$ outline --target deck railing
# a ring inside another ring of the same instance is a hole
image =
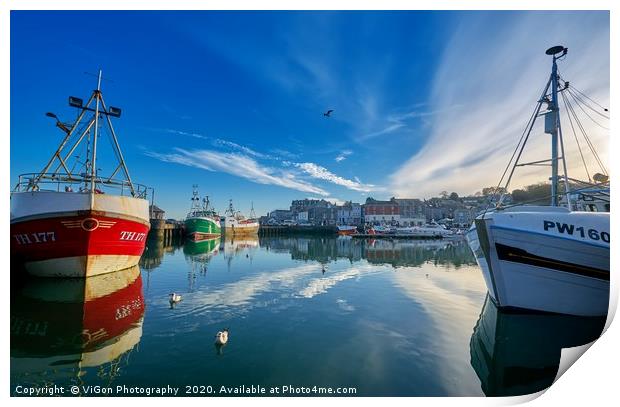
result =
[[[126,180],[113,179],[104,177],[96,177],[93,183],[90,175],[79,175],[59,173],[53,174],[28,173],[19,175],[17,184],[13,192],[40,191],[69,192],[84,193],[112,193],[123,196],[132,196],[138,198],[147,199],[147,191],[150,189],[144,185],[130,182]]]

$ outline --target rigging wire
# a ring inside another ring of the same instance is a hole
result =
[[[564,93],[565,92],[560,92],[561,95],[567,110],[567,116],[577,145],[588,179],[591,183],[592,180],[589,172],[586,163],[581,146],[577,137],[576,133],[571,116],[570,111],[568,110],[566,97]]]
[[[570,86],[567,89],[569,93],[570,93],[572,97],[580,101],[583,106],[587,107],[595,113],[604,118],[609,120],[610,117],[600,112],[587,103],[584,99],[575,92],[573,92]]]
[[[609,116],[601,112],[597,109],[591,106],[584,98],[587,99],[602,109],[603,111],[608,112],[609,110],[598,103],[589,97],[584,93],[580,91],[570,82],[566,81],[562,78],[560,78],[564,86],[564,90],[567,90],[573,97],[577,99],[585,106],[597,114],[604,118],[609,119]]]
[[[598,106],[606,112],[609,112],[609,109],[604,107],[581,91],[571,84],[570,87],[572,89]]]
[[[569,109],[572,113],[575,120],[594,157],[599,165],[602,171],[606,175],[608,175],[604,165],[601,160],[597,153],[582,124],[573,107],[571,102],[566,98],[567,105]]]
[[[609,128],[604,126],[595,120],[591,115],[586,112],[582,105],[574,96],[570,91],[570,87],[568,90],[569,90],[568,94],[572,97],[575,102],[575,103],[586,116],[593,122],[600,127],[606,130],[609,130]]]
[[[550,85],[551,79],[549,79],[539,99],[539,101],[533,111],[521,135],[518,143],[499,181],[492,194],[487,202],[487,207],[482,215],[488,210],[492,201],[497,195],[501,185],[518,151],[520,152],[516,159],[515,164],[517,163],[529,136],[534,123],[542,105],[542,101],[546,94]],[[503,195],[507,190],[511,179],[514,172],[515,166],[513,166],[513,169],[505,185]]]

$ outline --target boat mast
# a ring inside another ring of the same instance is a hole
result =
[[[95,178],[97,174],[96,167],[96,153],[97,149],[98,127],[99,111],[101,95],[101,91],[100,91],[102,72],[100,68],[98,75],[98,79],[96,92],[96,98],[94,132],[93,137],[92,148],[91,171],[91,194],[94,194],[95,190]]]
[[[545,115],[545,132],[551,135],[552,139],[551,150],[551,165],[552,169],[551,178],[551,206],[558,206],[558,163],[559,159],[558,148],[560,142],[559,121],[558,87],[559,77],[557,71],[557,60],[567,54],[567,48],[560,46],[554,46],[546,51],[547,55],[553,55],[551,79],[551,100],[549,104],[549,111]],[[567,174],[565,174],[565,186],[568,187]],[[563,153],[562,158],[564,164],[564,168],[566,172],[565,158]],[[568,201],[570,210],[570,200],[567,194]],[[568,193],[568,190],[564,192]]]
[[[199,201],[200,201],[198,190],[198,186],[197,184],[193,184],[193,195],[191,199],[192,203],[190,210],[190,214],[200,210],[200,205]]]

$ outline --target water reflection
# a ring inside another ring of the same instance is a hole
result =
[[[10,360],[13,379],[21,384],[38,385],[52,384],[67,379],[74,383],[81,383],[89,378],[108,384],[117,377],[130,354],[141,338],[144,307],[140,269],[136,266],[125,270],[84,279],[29,279],[12,299],[10,333],[11,339]]]
[[[471,364],[480,380],[482,389],[487,396],[507,396],[528,394],[540,391],[551,386],[558,371],[561,353],[561,349],[583,345],[596,340],[601,334],[605,324],[605,317],[584,317],[518,312],[508,312],[499,310],[487,295],[486,300],[470,342]]]
[[[464,240],[449,240],[363,239],[347,237],[325,237],[321,238],[311,237],[294,237],[265,237],[260,239],[260,245],[271,251],[281,253],[290,253],[292,260],[313,260],[323,264],[340,259],[348,259],[351,263],[365,260],[372,264],[382,265],[387,264],[396,268],[400,267],[419,266],[429,261],[437,265],[451,265],[458,267],[465,265],[476,265],[475,260],[469,248]]]
[[[152,237],[147,240],[145,250],[140,260],[139,264],[143,270],[148,270],[155,269],[161,265],[165,253],[166,254],[170,254],[180,249],[184,242],[179,239],[161,239],[156,237]]]

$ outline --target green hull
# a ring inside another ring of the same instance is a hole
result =
[[[218,237],[221,235],[221,229],[218,221],[212,218],[208,217],[190,217],[185,220],[185,231],[186,235],[195,240],[201,240],[199,239]]]

